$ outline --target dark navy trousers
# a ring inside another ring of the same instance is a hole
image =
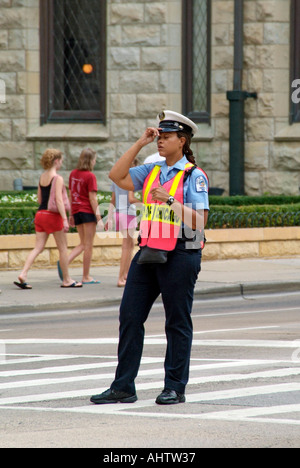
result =
[[[135,379],[138,373],[144,344],[144,325],[154,302],[161,292],[165,313],[165,330],[167,341],[167,346],[165,358],[165,387],[183,394],[189,377],[189,369],[193,332],[191,315],[195,283],[199,274],[201,262],[201,250],[190,250],[185,248],[185,242],[178,241],[176,249],[168,254],[168,260],[167,264],[145,265],[139,265],[137,261],[140,253],[138,252],[132,260],[120,308],[120,319],[118,357],[118,365],[114,381],[110,387],[131,394],[135,394]]]

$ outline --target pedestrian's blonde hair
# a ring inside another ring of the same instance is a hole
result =
[[[60,150],[52,148],[48,148],[43,154],[42,157],[40,161],[42,166],[44,170],[50,169],[53,167],[55,160],[60,159],[62,158],[63,154]]]

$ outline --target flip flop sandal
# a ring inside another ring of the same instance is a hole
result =
[[[83,285],[77,282],[73,282],[71,285],[67,286],[61,285],[61,288],[81,288],[82,286]]]
[[[63,280],[63,274],[60,266],[60,262],[58,260],[57,263],[57,268],[59,277],[62,282]]]
[[[24,283],[20,282],[14,282],[15,285],[21,289],[26,290],[31,290],[32,288],[33,287],[28,284],[29,283],[23,282]]]
[[[97,280],[93,280],[95,279],[92,280],[88,282],[82,282],[83,285],[96,284],[100,284],[101,282]]]

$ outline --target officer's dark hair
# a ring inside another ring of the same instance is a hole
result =
[[[184,146],[183,148],[183,152],[184,154],[187,158],[189,162],[196,165],[196,162],[194,157],[193,152],[190,147],[191,143],[191,135],[188,133],[184,131],[179,131],[181,132],[177,132],[178,138],[184,137],[186,141]]]

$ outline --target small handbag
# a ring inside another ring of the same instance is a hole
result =
[[[56,181],[58,176],[55,176],[52,181],[51,186],[50,194],[48,202],[48,208],[47,206],[48,211],[54,212],[55,213],[59,213],[59,211],[57,207],[56,198]],[[65,208],[65,210],[69,212],[70,210],[70,204],[67,192],[65,185],[63,185],[62,197]]]
[[[137,261],[138,264],[163,264],[167,262],[168,258],[168,251],[157,249],[151,248],[147,246],[145,246],[140,248],[140,253],[139,257]]]

